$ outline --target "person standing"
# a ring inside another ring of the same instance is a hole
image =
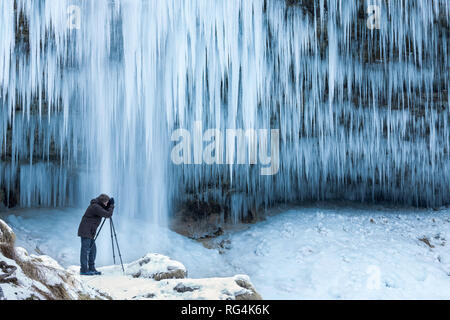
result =
[[[99,275],[102,273],[95,269],[96,247],[95,241],[94,241],[98,226],[100,225],[102,218],[111,218],[114,210],[114,199],[105,194],[102,194],[98,197],[91,200],[90,204],[81,220],[78,230],[78,235],[81,239],[80,266],[80,275],[86,275],[90,276],[95,275]]]

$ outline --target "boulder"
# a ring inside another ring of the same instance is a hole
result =
[[[236,300],[262,300],[261,296],[256,290],[253,286],[251,282],[249,277],[245,275],[239,275],[235,276],[235,281],[238,286],[248,290],[245,292],[240,293],[235,296]]]
[[[0,219],[0,244],[14,246],[15,240],[15,235],[13,231],[4,221]]]
[[[135,278],[146,278],[153,279],[159,281],[166,279],[182,279],[187,276],[187,272],[185,267],[182,263],[173,260],[163,255],[159,254],[148,254],[140,259],[125,266],[125,273]]]
[[[15,240],[15,235],[13,231],[4,221],[0,219],[0,254],[8,258],[13,259],[14,257],[15,252],[14,248]]]
[[[182,283],[178,283],[174,288],[175,291],[179,293],[192,292],[200,289],[200,286],[196,286],[194,285],[188,286]]]

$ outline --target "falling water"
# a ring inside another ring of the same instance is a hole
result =
[[[234,221],[244,218],[249,212],[280,202],[311,200],[346,199],[368,202],[384,200],[407,205],[436,206],[450,203],[449,109],[450,99],[448,95],[449,59],[448,51],[450,8],[447,0],[344,1],[340,0],[299,1],[267,0],[94,0],[1,0],[0,63],[0,135],[1,139],[0,186],[8,204],[16,194],[20,206],[51,206],[84,205],[94,195],[104,192],[117,196],[123,214],[156,223],[163,223],[178,203],[191,199],[219,203]],[[201,121],[203,129],[280,129],[280,170],[275,176],[260,176],[259,165],[174,165],[170,158],[173,131],[182,127],[193,133],[195,121]],[[380,8],[379,29],[368,27],[371,4]]]

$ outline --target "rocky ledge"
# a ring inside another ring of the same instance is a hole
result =
[[[126,299],[143,300],[154,299],[158,300],[185,299],[242,300],[260,300],[261,296],[257,293],[248,276],[242,275],[226,278],[187,279],[188,272],[183,264],[160,254],[148,254],[139,260],[124,265],[125,272],[118,266],[111,266],[100,268],[102,276],[80,276],[78,272],[79,268],[74,266],[65,269],[50,257],[28,254],[26,250],[15,246],[15,235],[12,229],[0,219],[0,300],[24,300],[28,299],[47,300],[63,300]]]

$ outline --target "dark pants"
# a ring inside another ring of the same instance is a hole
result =
[[[95,243],[93,239],[85,238],[81,238],[81,246],[80,263],[81,269],[80,267],[80,272],[86,272],[89,270],[93,270],[95,269],[96,247]]]

